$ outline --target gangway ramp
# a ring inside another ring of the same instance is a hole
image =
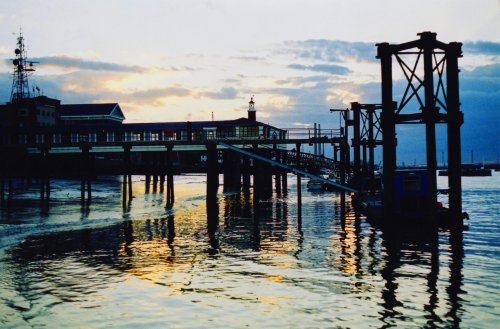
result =
[[[252,153],[229,144],[222,142],[217,143],[221,146],[247,156],[270,164],[279,167],[283,168],[292,172],[298,174],[308,177],[312,179],[318,180],[324,183],[346,191],[347,192],[357,193],[358,191],[352,188],[335,182],[331,180],[326,179],[322,177],[305,171],[283,163]]]

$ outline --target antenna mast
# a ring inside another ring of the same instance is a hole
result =
[[[25,99],[29,99],[31,96],[29,87],[28,78],[35,70],[34,64],[39,62],[28,61],[24,44],[24,40],[21,30],[17,39],[17,48],[15,49],[15,53],[16,57],[12,62],[14,67],[13,80],[11,95],[11,103],[19,102]]]

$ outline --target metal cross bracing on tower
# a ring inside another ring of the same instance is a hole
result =
[[[351,110],[353,113],[353,136],[352,141],[353,153],[353,173],[355,179],[359,179],[369,177],[370,181],[371,191],[375,189],[374,182],[375,179],[374,174],[375,170],[374,157],[374,150],[377,145],[382,145],[382,134],[380,112],[382,108],[381,104],[361,104],[354,101],[351,105]]]
[[[436,33],[428,32],[419,33],[420,39],[401,44],[377,43],[377,57],[381,62],[382,88],[382,104],[381,125],[383,133],[383,157],[384,173],[383,178],[384,190],[383,201],[385,213],[389,213],[393,207],[394,193],[394,173],[396,169],[396,137],[395,128],[396,124],[424,124],[426,128],[426,151],[428,178],[427,183],[427,206],[432,215],[435,211],[437,200],[437,192],[436,171],[437,167],[436,154],[436,142],[435,123],[446,123],[448,130],[447,142],[448,146],[449,192],[449,202],[450,210],[456,217],[460,217],[461,211],[461,168],[460,127],[463,122],[463,114],[460,110],[458,80],[458,58],[462,56],[461,43],[453,42],[447,44],[436,40]],[[400,92],[394,92],[393,79],[393,57],[401,69],[402,75],[406,81],[406,87],[402,89],[400,99],[396,102],[393,95]]]
[[[349,109],[330,109],[331,114],[335,112],[340,113],[339,119],[340,133],[341,137],[337,143],[333,143],[334,149],[334,159],[337,159],[337,151],[340,151],[339,162],[342,169],[345,173],[349,173],[351,169],[350,166],[350,155],[348,143],[349,137],[349,126],[353,126],[353,120],[350,119],[350,113]]]
[[[34,61],[28,61],[24,44],[24,38],[21,32],[17,38],[17,48],[15,49],[15,53],[16,57],[12,62],[14,67],[13,80],[11,95],[11,102],[14,103],[27,99],[31,97],[29,85],[28,78],[31,73],[35,71],[35,67],[34,64],[39,63]]]

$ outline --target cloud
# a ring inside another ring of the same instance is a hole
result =
[[[230,58],[237,60],[248,62],[263,61],[267,58],[263,57],[257,56],[234,56]]]
[[[188,72],[199,71],[199,69],[187,66],[177,67],[148,67],[133,65],[126,65],[115,63],[91,60],[80,58],[61,55],[62,56],[52,56],[29,58],[30,61],[39,62],[39,65],[44,68],[53,68],[67,70],[105,71],[106,72],[135,73],[142,73],[154,71],[181,72]],[[5,59],[3,62],[10,67],[12,63],[11,59]]]
[[[310,65],[294,64],[290,64],[289,63],[288,68],[302,70],[307,70],[319,72],[324,72],[332,74],[341,75],[346,75],[350,73],[351,71],[347,68],[343,66],[339,65],[331,64],[318,64]]]
[[[129,105],[133,108],[140,110],[147,106],[158,107],[163,106],[167,98],[176,97],[192,97],[191,90],[180,85],[170,85],[146,89],[118,88],[115,85],[122,79],[126,79],[129,75],[128,73],[116,72],[101,72],[97,73],[88,71],[77,71],[65,74],[36,76],[36,81],[31,81],[31,84],[35,84],[42,88],[44,95],[62,100],[64,104],[77,103],[110,102],[117,102]],[[0,75],[0,83],[4,80]]]
[[[473,42],[465,42],[463,45],[463,50],[465,53],[469,53],[477,55],[483,55],[500,56],[500,43],[498,42],[480,41],[477,41]]]
[[[375,42],[351,42],[334,40],[320,39],[309,39],[311,40],[291,41],[285,42],[284,47],[286,49],[281,49],[279,53],[293,53],[297,58],[311,59],[332,62],[344,62],[349,60],[359,62],[376,62],[376,51]]]
[[[0,73],[0,104],[1,104],[10,100],[10,96],[12,84],[12,75],[7,73]]]
[[[225,87],[218,90],[220,91],[214,92],[203,92],[199,94],[202,98],[203,97],[220,100],[225,99],[234,99],[238,96],[238,92],[235,88],[231,87]]]
[[[328,81],[329,77],[324,75],[314,75],[316,76],[298,77],[293,77],[285,79],[277,80],[276,79],[275,84],[280,85],[287,85],[300,86],[304,84],[313,83],[324,82]]]
[[[159,107],[163,105],[164,100],[169,97],[186,97],[191,95],[191,90],[178,86],[174,86],[175,87],[156,88],[134,91],[135,92],[117,93],[115,95],[116,99],[124,102],[131,103],[139,105],[150,105],[155,107]]]
[[[45,67],[52,67],[66,69],[75,69],[99,71],[122,72],[137,73],[141,73],[147,71],[148,69],[144,67],[132,65],[126,65],[108,62],[97,61],[78,58],[66,56],[49,56],[45,57],[41,57],[31,58],[29,60],[38,62]]]

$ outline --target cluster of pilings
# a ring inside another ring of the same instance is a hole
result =
[[[241,189],[247,189],[253,186],[254,196],[255,199],[264,199],[272,196],[273,188],[277,193],[286,192],[287,188],[287,171],[262,161],[257,161],[241,155],[231,150],[224,149],[218,151],[216,143],[207,143],[207,160],[206,164],[207,178],[207,199],[215,197],[219,186],[219,174],[223,172],[223,192],[239,191]],[[252,148],[252,153],[268,158],[274,157],[277,161],[285,161],[286,156],[286,152],[275,149],[266,149],[258,148],[256,143]],[[219,153],[221,153],[222,162],[222,166],[219,166]]]
[[[145,169],[145,193],[155,192],[166,193],[166,198],[165,205],[166,209],[170,209],[173,207],[175,198],[174,193],[173,149],[172,145],[168,145],[165,152],[144,152],[142,155],[142,159]],[[132,171],[131,148],[130,146],[124,146],[122,192],[122,201],[124,206],[131,201],[133,197],[132,186]]]
[[[461,154],[460,127],[463,123],[463,114],[460,110],[458,80],[458,58],[462,56],[461,43],[454,42],[447,44],[436,40],[436,33],[424,32],[419,34],[420,39],[401,44],[393,44],[383,43],[377,44],[377,58],[381,60],[382,92],[382,104],[369,104],[351,103],[351,109],[330,111],[341,111],[344,118],[344,137],[347,143],[349,127],[353,130],[352,146],[353,150],[353,160],[352,167],[353,181],[369,179],[369,191],[373,193],[376,188],[375,179],[374,149],[377,145],[382,145],[383,165],[382,185],[384,216],[391,219],[395,208],[395,197],[396,149],[397,145],[396,124],[425,124],[425,132],[427,180],[425,184],[427,200],[425,206],[429,213],[429,218],[435,218],[437,213],[437,173],[436,137],[435,126],[439,123],[447,124],[449,207],[452,218],[457,219],[459,227],[462,223],[461,176]],[[407,81],[407,87],[398,103],[395,99],[393,89],[393,62],[398,63]],[[351,161],[342,157],[339,164],[349,166]],[[411,55],[414,63],[407,63],[404,58]],[[348,116],[352,111],[353,119]],[[345,143],[339,145],[340,150]],[[423,74],[418,70],[423,70]]]
[[[31,174],[35,176],[40,185],[40,197],[41,201],[48,204],[50,197],[50,178],[58,177],[79,178],[81,203],[87,206],[92,203],[92,184],[99,171],[95,164],[95,156],[89,143],[81,143],[80,152],[65,160],[70,165],[67,172],[57,172],[53,165],[63,159],[49,152],[49,147],[40,147],[38,154],[28,155],[25,149],[16,153],[9,149],[9,155],[2,165],[0,190],[1,198],[8,200],[14,198],[14,180],[32,180]],[[232,192],[253,187],[254,194],[256,199],[264,199],[272,196],[273,189],[279,194],[287,192],[287,170],[244,156],[231,150],[218,148],[216,142],[207,142],[206,148],[207,198],[211,200],[216,198],[219,185],[219,174],[223,173],[223,180],[224,192]],[[165,151],[143,152],[136,158],[140,158],[140,172],[145,178],[145,193],[160,191],[166,195],[165,207],[170,210],[174,204],[174,190],[173,145],[167,145]],[[133,186],[132,175],[137,173],[137,160],[132,158],[132,145],[123,145],[122,161],[121,165],[115,167],[113,174],[122,175],[122,201],[124,206],[129,205],[133,197]],[[279,161],[286,162],[286,150],[260,148],[255,144],[252,151],[268,158],[273,158]]]
[[[461,219],[462,206],[461,193],[461,152],[460,127],[463,122],[463,114],[460,110],[458,78],[459,74],[458,63],[458,58],[462,56],[461,43],[454,42],[446,44],[436,40],[436,33],[428,32],[419,33],[420,39],[402,44],[393,45],[386,43],[378,44],[377,57],[381,60],[382,83],[382,118],[381,122],[383,134],[384,192],[383,198],[384,212],[389,214],[394,207],[394,173],[396,169],[396,135],[395,130],[396,124],[409,123],[420,123],[425,125],[426,131],[426,152],[428,176],[427,186],[428,192],[427,205],[432,217],[435,217],[437,198],[437,172],[436,138],[435,127],[437,123],[446,123],[448,131],[447,142],[448,146],[449,198],[449,206],[453,216]],[[393,58],[396,58],[407,77],[409,87],[396,108],[394,99],[392,78],[393,66]],[[424,98],[419,97],[415,86],[416,66],[412,68],[407,65],[402,58],[414,48],[418,49],[412,55],[417,55],[417,62],[422,59],[423,63],[423,79],[419,79],[418,88],[424,88]],[[403,110],[412,98],[416,98],[421,107],[416,113],[403,113]],[[440,109],[444,109],[444,113],[440,113]],[[444,80],[444,70],[447,74]]]
[[[14,179],[24,186],[32,186],[35,182],[39,187],[41,205],[46,206],[50,198],[51,191],[50,184],[51,171],[50,158],[48,147],[41,147],[39,155],[35,157],[30,156],[25,149],[13,148],[15,149],[4,149],[0,151],[2,158],[0,165],[0,199],[2,203],[12,200],[15,194],[15,188]]]

